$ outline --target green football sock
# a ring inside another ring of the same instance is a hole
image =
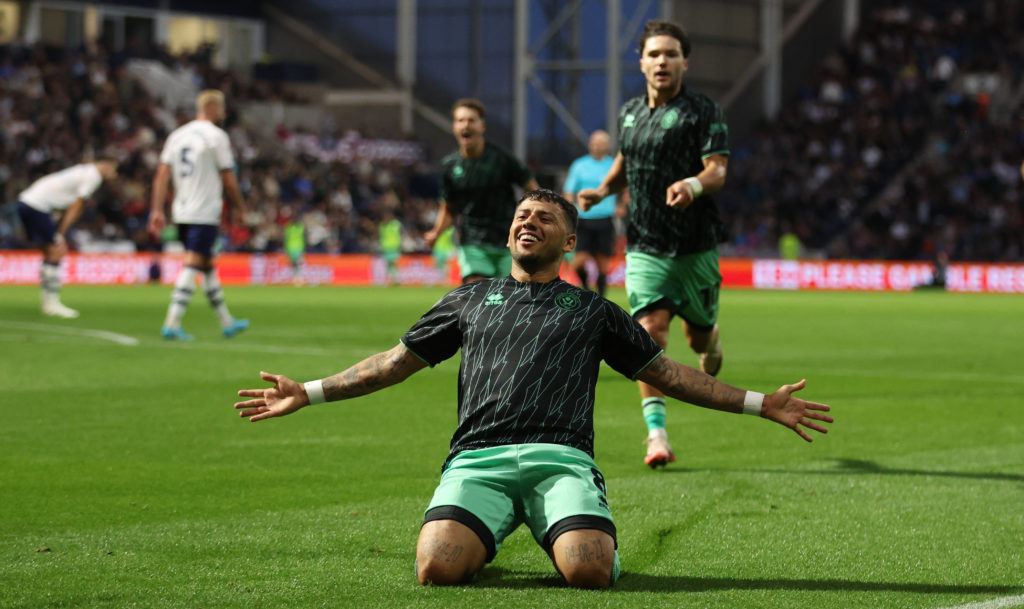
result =
[[[666,410],[665,399],[661,397],[650,397],[643,399],[642,404],[644,417],[650,431],[664,428],[666,420]]]

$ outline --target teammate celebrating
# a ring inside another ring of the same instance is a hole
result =
[[[86,199],[90,198],[105,180],[111,180],[116,176],[118,163],[114,158],[103,157],[95,162],[78,164],[40,178],[18,195],[17,208],[19,216],[25,228],[29,241],[40,244],[43,257],[40,272],[42,311],[45,315],[67,318],[77,318],[80,312],[66,306],[61,302],[59,294],[61,283],[60,263],[67,251],[65,234],[81,215]],[[53,212],[61,212],[60,225],[54,225]]]
[[[630,195],[626,261],[626,285],[632,314],[662,348],[667,347],[671,317],[682,317],[684,331],[692,350],[699,354],[700,369],[714,377],[722,366],[722,351],[717,323],[720,282],[717,245],[725,236],[715,203],[709,195],[724,186],[728,159],[727,128],[722,110],[714,101],[682,85],[690,54],[690,41],[678,24],[662,21],[649,21],[640,39],[641,69],[646,79],[646,94],[626,102],[619,112],[620,151],[600,187],[579,192],[580,207],[587,209],[628,186]],[[676,460],[665,431],[665,394],[642,380],[639,385],[644,415],[648,428],[646,463],[653,468]]]
[[[440,235],[458,219],[458,261],[463,282],[507,275],[511,269],[511,259],[505,243],[508,224],[515,208],[514,185],[530,190],[539,188],[528,169],[512,155],[485,140],[485,108],[480,100],[466,98],[456,101],[452,110],[454,135],[459,148],[442,159],[442,175],[439,211],[433,228],[423,236],[428,247],[432,247]]]
[[[812,441],[802,426],[825,434],[829,407],[792,396],[806,381],[784,386],[768,396],[731,387],[703,373],[670,360],[644,330],[614,303],[558,279],[563,256],[575,246],[576,207],[550,190],[527,191],[518,206],[506,237],[513,259],[511,276],[465,284],[448,293],[405,334],[399,344],[328,378],[300,384],[283,375],[260,372],[273,388],[239,390],[239,396],[254,398],[234,404],[252,422],[289,414],[311,404],[357,397],[396,384],[425,367],[438,364],[462,349],[459,383],[458,423],[438,487],[427,509],[417,545],[416,572],[420,584],[452,585],[466,582],[494,557],[507,535],[524,522],[570,586],[601,589],[614,583],[619,570],[615,527],[608,504],[605,480],[593,460],[593,406],[601,360],[628,377],[641,379],[678,399],[725,412],[757,414],[795,430],[805,440]]]
[[[217,237],[225,195],[236,212],[244,210],[244,203],[234,171],[234,159],[227,134],[215,124],[226,117],[224,95],[219,90],[203,90],[196,99],[197,114],[195,119],[176,129],[167,137],[153,184],[148,230],[157,238],[167,222],[164,211],[169,182],[173,179],[172,219],[178,225],[179,237],[186,247],[185,265],[176,280],[161,334],[167,340],[193,340],[193,336],[182,330],[181,321],[192,298],[197,276],[201,276],[205,293],[219,320],[224,337],[230,338],[250,327],[247,319],[235,319],[228,310],[215,268],[213,247]]]

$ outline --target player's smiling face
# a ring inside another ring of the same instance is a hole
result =
[[[641,69],[645,76],[649,93],[675,93],[681,86],[683,75],[688,67],[688,59],[683,56],[682,46],[679,40],[671,36],[665,35],[659,35],[646,38],[641,57]]]
[[[461,106],[456,108],[453,114],[453,133],[460,146],[465,146],[474,142],[482,139],[485,128],[484,122],[476,110],[469,107]]]
[[[575,246],[575,235],[570,233],[567,220],[557,204],[527,199],[517,207],[510,231],[508,245],[514,260],[524,270],[531,273],[557,263],[561,260],[563,254],[572,250]]]

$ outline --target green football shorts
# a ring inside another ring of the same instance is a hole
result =
[[[720,287],[722,278],[719,269],[717,248],[705,251],[671,258],[627,251],[625,285],[629,297],[630,311],[634,316],[646,309],[666,308],[674,315],[680,316],[690,324],[701,329],[710,330],[717,321]]]
[[[571,530],[596,529],[607,532],[616,540],[616,531],[607,502],[605,480],[591,457],[577,449],[555,444],[515,444],[460,452],[447,463],[437,488],[424,516],[424,521],[451,519],[466,525],[474,531],[487,548],[487,562],[492,561],[504,539],[523,523],[529,527],[536,541],[547,551],[561,534]],[[616,552],[614,547],[598,551]]]
[[[297,265],[301,263],[303,259],[305,251],[303,247],[302,249],[296,248],[286,248],[286,253],[290,261],[293,265]]]
[[[458,262],[462,279],[475,274],[486,277],[503,277],[511,273],[512,263],[511,253],[506,246],[501,248],[475,245],[463,245],[458,248]]]

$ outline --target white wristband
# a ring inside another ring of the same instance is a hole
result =
[[[320,404],[326,401],[325,393],[323,387],[322,380],[318,380],[310,381],[303,384],[308,397],[310,405]]]
[[[744,398],[743,414],[747,414],[757,416],[761,415],[763,403],[765,395],[762,393],[751,391],[747,391]]]
[[[697,177],[690,177],[682,180],[690,186],[692,193],[694,199],[701,196],[703,192],[703,185]]]

